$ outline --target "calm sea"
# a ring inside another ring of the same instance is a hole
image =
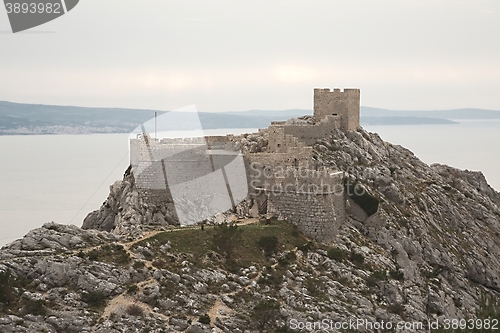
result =
[[[90,211],[98,209],[109,193],[109,186],[117,180],[121,179],[129,163],[127,134],[106,134],[104,135],[55,135],[33,136],[0,136],[0,228],[0,246],[21,237],[30,230],[50,221],[81,226],[83,219]],[[427,163],[444,163],[464,169],[483,171],[491,185],[500,190],[500,158],[497,154],[500,142],[500,120],[489,121],[461,121],[459,125],[401,126],[364,126],[369,131],[379,133],[384,140],[407,147]],[[206,131],[211,135],[251,132],[255,129]]]
[[[440,163],[463,169],[482,171],[490,185],[500,192],[500,119],[496,120],[456,120],[461,124],[447,125],[417,125],[395,126],[364,126],[367,131],[379,133],[383,140],[406,147],[427,164]]]

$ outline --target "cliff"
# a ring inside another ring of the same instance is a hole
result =
[[[302,324],[331,320],[328,332],[336,332],[335,323],[363,320],[353,331],[366,332],[376,331],[369,323],[415,323],[401,332],[423,332],[438,319],[443,326],[446,319],[499,318],[500,266],[500,194],[490,187],[481,173],[457,169],[443,165],[426,165],[405,148],[385,142],[377,135],[362,129],[345,133],[339,130],[314,144],[313,157],[319,165],[346,172],[346,178],[357,184],[379,202],[375,213],[362,202],[346,197],[346,220],[340,227],[334,241],[322,244],[306,238],[289,222],[272,221],[269,225],[253,219],[242,219],[249,211],[247,202],[239,206],[238,214],[217,216],[219,220],[238,220],[239,227],[177,228],[171,206],[152,205],[140,196],[129,169],[124,178],[111,186],[109,197],[100,209],[86,217],[83,227],[46,224],[0,250],[0,289],[1,301],[0,332],[165,332],[292,332]],[[259,151],[266,141],[253,134],[240,143]]]

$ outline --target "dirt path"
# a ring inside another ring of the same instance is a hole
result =
[[[123,313],[127,311],[128,307],[134,304],[142,308],[144,314],[153,313],[167,323],[170,317],[160,313],[154,312],[152,307],[145,303],[138,301],[133,295],[129,295],[126,291],[116,296],[108,302],[98,322],[108,319],[114,313]],[[206,312],[210,319],[212,328],[216,332],[224,332],[215,325],[216,319],[220,317],[227,317],[235,312],[222,301],[221,297],[226,296],[230,297],[235,295],[236,291],[219,295],[211,308]],[[137,255],[131,251],[132,247],[138,243],[164,232],[174,232],[189,229],[200,228],[200,226],[192,226],[188,227],[179,227],[145,232],[142,237],[129,242],[118,242],[130,256],[133,259],[137,259]],[[153,277],[137,283],[138,292],[142,292],[145,287],[158,283]],[[258,223],[260,219],[254,218],[250,218],[241,220],[235,224],[240,225],[246,225]],[[101,245],[73,251],[75,254],[82,250],[85,253],[102,246]],[[148,260],[144,260],[146,268],[152,268],[152,262]],[[251,281],[257,281],[263,273],[260,271]],[[251,284],[244,287],[245,291],[251,288]]]

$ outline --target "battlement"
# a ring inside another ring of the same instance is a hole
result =
[[[316,91],[320,93],[360,93],[360,89],[356,88],[346,88],[342,89],[338,88],[330,89],[332,88],[316,88],[314,89],[315,93]]]

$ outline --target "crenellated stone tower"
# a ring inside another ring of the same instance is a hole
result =
[[[340,116],[340,128],[344,131],[354,131],[359,128],[360,108],[360,89],[349,89],[347,88],[342,91],[336,88],[333,91],[328,88],[323,89],[314,89],[314,117],[319,120],[325,119],[329,116]]]

